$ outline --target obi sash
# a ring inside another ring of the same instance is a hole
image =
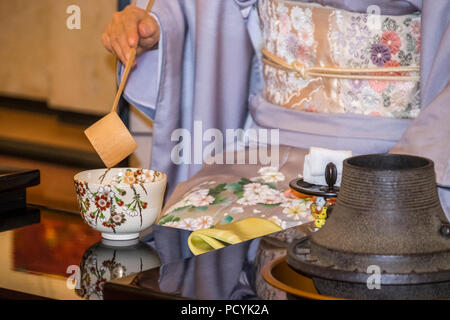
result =
[[[270,104],[300,111],[327,114],[347,114],[396,119],[415,119],[420,111],[419,77],[421,18],[420,13],[397,16],[377,15],[358,13],[312,4],[293,1],[271,0],[260,0],[259,11],[263,37],[263,71],[265,82],[263,97]]]

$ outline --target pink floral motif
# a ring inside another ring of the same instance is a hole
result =
[[[369,80],[369,84],[372,89],[376,92],[379,93],[383,93],[386,89],[389,83],[389,81],[381,80]],[[375,75],[382,76],[406,76],[409,74],[406,72],[402,72],[398,71],[400,72],[383,72],[375,73]],[[390,68],[397,67],[401,66],[399,62],[395,60],[391,60],[387,62],[386,62],[384,66],[386,68]]]
[[[400,51],[401,45],[401,40],[397,33],[393,30],[389,30],[389,31],[384,32],[381,37],[381,42],[388,47],[391,53],[391,54],[395,54]]]
[[[236,202],[239,204],[246,206],[250,206],[255,205],[257,204],[259,199],[256,197],[245,197],[244,195],[244,197],[237,200]]]
[[[413,23],[412,21],[411,29],[413,33],[417,35],[420,34],[421,30],[421,23],[418,21],[414,21]]]
[[[186,218],[182,220],[181,220],[179,224],[179,228],[190,230],[192,230],[192,231],[200,229],[200,225],[198,220],[196,219],[190,218]]]
[[[300,62],[304,64],[309,60],[310,56],[310,53],[309,48],[301,44],[300,43],[297,47],[297,56]]]
[[[372,89],[374,91],[377,93],[383,93],[386,89],[388,85],[388,82],[384,80],[369,80],[369,85]]]
[[[267,189],[267,191],[263,194],[261,196],[260,203],[267,204],[278,204],[282,202],[283,200],[281,196],[282,195],[278,190],[272,189]]]
[[[370,86],[374,91],[378,93],[382,93],[386,90],[388,83],[387,81],[383,80],[369,80],[369,84]]]
[[[244,186],[244,190],[249,191],[255,194],[259,194],[265,191],[265,188],[268,186],[264,186],[259,183],[249,183]]]
[[[198,223],[200,229],[204,229],[209,228],[213,225],[213,218],[210,216],[202,216],[197,219]]]
[[[209,195],[209,189],[201,189],[194,192],[193,192],[186,197],[188,203],[195,207],[199,207],[206,206],[212,203],[215,199],[215,198]]]
[[[298,32],[299,38],[300,43],[301,43],[307,47],[311,47],[314,44],[313,31],[312,27],[308,25],[304,25]]]
[[[384,66],[385,68],[389,68],[398,67],[402,65],[398,62],[399,61],[394,60],[389,60]],[[384,73],[382,74],[388,74],[398,76],[405,76],[409,74],[406,72],[402,72],[398,71],[400,72]]]
[[[281,202],[281,194],[275,189],[270,188],[269,186],[265,184],[255,183],[251,183],[244,186],[244,192],[243,197],[237,200],[237,203],[245,206],[259,204],[275,204]],[[264,179],[263,175],[260,179]]]
[[[311,105],[309,106],[305,109],[302,111],[309,112],[317,112],[316,108],[313,106]]]
[[[280,33],[285,35],[289,33],[291,29],[291,24],[290,20],[289,15],[285,14],[281,14],[280,17]]]

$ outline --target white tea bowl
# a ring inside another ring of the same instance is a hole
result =
[[[75,175],[74,179],[78,202],[81,214],[85,222],[94,229],[101,232],[103,238],[111,240],[127,240],[139,238],[139,232],[148,228],[155,222],[161,211],[167,180],[166,174],[153,170],[134,168],[113,168],[109,169],[99,169],[83,171]]]

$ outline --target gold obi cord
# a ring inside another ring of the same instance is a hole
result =
[[[294,72],[296,76],[305,79],[309,77],[321,77],[347,79],[376,80],[416,81],[420,80],[420,75],[413,76],[403,74],[407,73],[420,73],[420,66],[414,66],[383,67],[365,68],[345,68],[323,67],[306,67],[297,61],[290,64],[281,58],[263,48],[262,51],[263,59],[262,57],[263,63],[278,69],[290,72]]]

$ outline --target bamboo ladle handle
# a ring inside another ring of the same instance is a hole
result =
[[[125,70],[121,81],[117,92],[115,98],[111,112],[116,112],[121,97],[128,78],[130,71],[135,59],[136,55],[136,48],[131,48],[129,58],[126,64]],[[149,13],[151,10],[153,6],[155,0],[149,0],[149,1],[146,8],[146,12]]]

